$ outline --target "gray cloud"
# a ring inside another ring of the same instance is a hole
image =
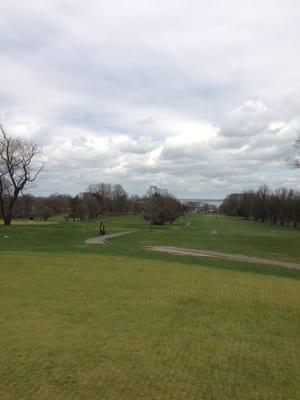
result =
[[[271,113],[267,109],[262,101],[252,101],[250,100],[245,103],[234,110],[230,112],[225,116],[225,120],[223,126],[222,133],[226,136],[253,136],[260,133],[267,128],[269,122],[272,117]]]
[[[35,192],[48,193],[56,191],[75,193],[82,190],[90,183],[102,181],[120,182],[131,192],[144,193],[150,183],[166,186],[176,194],[184,196],[222,195],[265,181],[274,186],[285,184],[300,187],[299,172],[288,168],[285,160],[293,151],[293,142],[300,127],[300,60],[298,48],[300,4],[297,0],[210,1],[182,0],[160,2],[156,1],[134,0],[104,2],[93,0],[87,4],[77,1],[58,0],[38,2],[29,0],[24,5],[16,0],[1,0],[0,50],[1,79],[0,98],[0,117],[10,132],[28,137],[41,145],[46,168]]]

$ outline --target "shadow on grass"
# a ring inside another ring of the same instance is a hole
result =
[[[82,246],[81,251],[75,252],[70,252],[69,250],[61,251],[41,251],[40,249],[30,250],[23,250],[20,253],[20,259],[24,256],[50,257],[54,259],[57,257],[87,257],[91,259],[90,263],[94,257],[100,256],[117,257],[117,258],[124,257],[125,262],[130,262],[130,257],[134,260],[156,261],[161,264],[166,263],[170,264],[173,263],[182,265],[182,268],[191,267],[202,268],[200,267],[219,269],[223,271],[234,271],[242,273],[270,276],[295,280],[300,280],[300,271],[274,266],[266,266],[258,264],[231,260],[222,260],[209,257],[181,256],[153,252],[142,249],[132,251],[129,249],[122,251],[114,246],[98,246],[91,251],[91,246]],[[15,251],[4,251],[3,254],[10,255],[16,255]]]
[[[292,279],[300,280],[300,271],[274,266],[266,266],[259,264],[224,259],[220,260],[212,257],[205,257],[185,256],[166,254],[156,254],[150,251],[141,251],[138,255],[138,258],[150,260],[156,260],[160,262],[174,262],[183,264],[185,266],[201,267],[202,266],[220,269],[255,274],[282,277]],[[134,257],[137,257],[136,253]]]

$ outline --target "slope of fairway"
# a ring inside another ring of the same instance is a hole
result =
[[[222,238],[228,242],[228,251],[269,256],[275,252],[283,259],[300,260],[299,231],[287,230],[220,217],[216,219],[208,216],[188,216],[191,225],[185,226],[184,221],[173,226],[157,227],[152,232],[140,217],[107,218],[106,224],[110,232],[137,230],[134,234],[114,238],[105,246],[86,245],[84,240],[95,235],[98,226],[94,223],[66,223],[31,225],[26,224],[0,228],[0,352],[0,399],[90,399],[271,399],[296,399],[299,391],[299,272],[222,260],[209,260],[150,253],[143,249],[145,244],[189,244],[189,248],[204,246],[218,250],[222,245]],[[210,235],[210,229],[219,229],[219,235]],[[280,243],[275,251],[272,241]],[[245,244],[252,235],[255,241]]]

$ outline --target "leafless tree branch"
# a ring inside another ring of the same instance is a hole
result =
[[[296,148],[297,152],[297,153],[295,156],[291,157],[287,160],[289,165],[293,168],[300,168],[300,131],[298,134],[298,137],[296,138],[294,147]]]
[[[8,225],[11,223],[13,213],[13,209],[20,192],[30,183],[34,182],[42,170],[44,166],[37,168],[33,167],[33,159],[39,154],[39,150],[37,146],[29,141],[20,138],[16,138],[8,136],[4,129],[3,125],[0,124],[0,206],[0,210],[5,224]]]

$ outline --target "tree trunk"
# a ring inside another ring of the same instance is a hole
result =
[[[7,212],[6,213],[4,202],[4,200],[1,196],[0,199],[0,209],[1,213],[4,223],[4,225],[8,226],[12,224],[11,223],[13,215],[13,208],[17,199],[18,195],[18,193],[14,193],[16,194],[10,199]]]
[[[3,218],[4,220],[4,225],[9,226],[11,225],[12,217],[11,215],[8,215]]]
[[[5,212],[4,201],[3,197],[1,195],[0,200],[0,207],[1,215],[3,219],[4,223],[4,225],[10,225],[11,221],[11,218],[9,219]]]

